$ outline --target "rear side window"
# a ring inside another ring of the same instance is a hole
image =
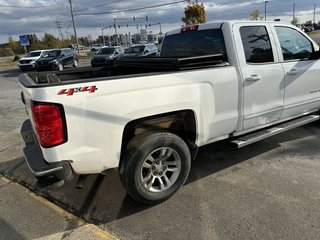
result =
[[[246,61],[246,62],[251,63],[260,63],[273,62],[274,60],[272,49],[269,36],[266,27],[262,26],[245,26],[247,27],[242,27],[240,28],[240,32],[245,53]]]
[[[189,31],[167,36],[164,39],[161,50],[161,57],[188,57],[208,55],[215,54],[222,54],[227,58],[226,50],[225,45],[223,34],[221,29],[208,29],[210,30]]]
[[[280,42],[281,47],[284,60],[289,60],[302,59],[309,58],[309,57],[313,51],[313,47],[311,42],[302,34],[296,30],[288,27],[275,27],[278,38]]]

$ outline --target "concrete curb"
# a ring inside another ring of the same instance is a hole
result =
[[[21,188],[26,192],[27,192],[29,196],[41,204],[49,208],[56,213],[69,219],[70,219],[77,224],[77,228],[70,230],[39,238],[36,239],[41,240],[47,240],[74,239],[81,240],[92,239],[115,240],[119,240],[111,234],[101,229],[95,225],[90,223],[87,223],[82,219],[69,212],[55,204],[47,200],[47,199],[36,194],[29,189],[17,182],[2,175],[0,175],[0,178],[8,182],[12,182]]]

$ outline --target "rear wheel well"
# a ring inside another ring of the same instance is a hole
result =
[[[150,116],[134,120],[130,122],[125,126],[123,134],[122,141],[120,161],[119,167],[121,166],[126,150],[128,144],[131,139],[145,131],[152,131],[165,130],[169,132],[173,133],[177,135],[185,141],[191,149],[196,148],[195,142],[196,140],[196,124],[194,112],[191,110],[184,110],[182,111],[172,112],[168,113]]]

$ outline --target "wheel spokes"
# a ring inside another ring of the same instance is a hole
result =
[[[176,181],[180,173],[181,169],[181,160],[179,155],[175,149],[168,147],[163,147],[155,150],[148,155],[145,159],[142,165],[141,172],[141,182],[144,188],[149,191],[154,192],[162,192],[170,188]]]
[[[143,164],[143,168],[151,169],[152,165],[151,167],[151,164],[145,161]]]

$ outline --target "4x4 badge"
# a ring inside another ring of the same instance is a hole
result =
[[[95,86],[87,86],[76,88],[63,89],[58,92],[57,95],[64,95],[71,96],[75,93],[79,93],[86,92],[93,93],[97,90],[99,89],[94,85]]]

